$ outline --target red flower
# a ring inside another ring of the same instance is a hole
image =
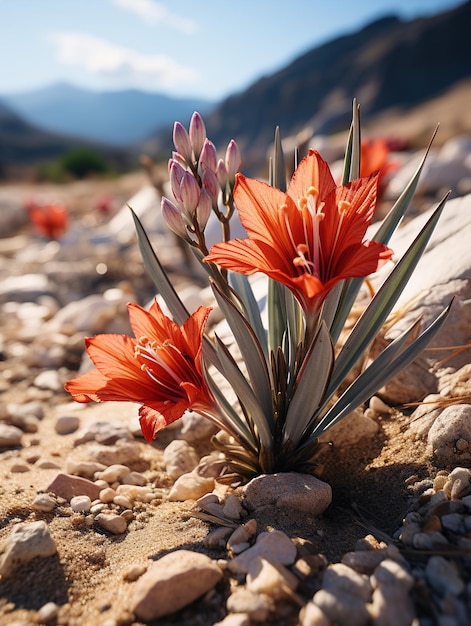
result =
[[[387,185],[386,178],[387,174],[399,168],[399,163],[394,162],[389,159],[390,149],[387,141],[381,137],[374,139],[364,139],[361,144],[360,171],[360,177],[366,177],[376,172],[379,172],[378,183],[378,196],[381,197]]]
[[[202,306],[180,327],[163,313],[155,301],[148,312],[133,302],[128,305],[131,325],[135,338],[124,335],[100,335],[86,339],[86,349],[96,369],[66,383],[65,388],[78,402],[124,401],[142,403],[139,411],[141,428],[146,440],[151,441],[158,431],[181,417],[187,409],[210,411],[214,406],[214,401],[204,379],[202,365],[202,345],[204,329],[211,309]]]
[[[241,220],[249,239],[236,239],[214,245],[204,261],[213,262],[223,268],[244,274],[261,272],[286,285],[295,295],[307,313],[316,313],[330,289],[342,279],[366,276],[380,268],[392,256],[392,251],[384,245],[363,239],[373,216],[376,200],[377,175],[359,179],[337,188],[327,163],[314,151],[310,151],[294,173],[286,193],[272,186],[237,174],[234,197]]]
[[[67,229],[68,223],[68,212],[65,206],[58,204],[37,205],[34,201],[30,201],[26,205],[30,219],[34,224],[40,234],[52,240],[58,239],[64,234]]]

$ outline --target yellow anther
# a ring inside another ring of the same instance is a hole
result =
[[[317,197],[319,193],[319,190],[314,186],[310,186],[312,187],[309,187],[306,193],[306,195]]]
[[[338,209],[340,213],[347,213],[349,210],[351,206],[351,203],[347,201],[343,200],[340,200],[338,203]]]
[[[308,246],[304,243],[300,243],[302,244],[298,244],[296,248],[298,253],[301,255],[305,255],[308,251]]]

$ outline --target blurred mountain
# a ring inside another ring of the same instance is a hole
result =
[[[403,139],[428,141],[437,123],[441,124],[440,135],[471,131],[471,38],[468,31],[471,20],[471,1],[435,16],[403,21],[394,16],[384,17],[355,32],[339,37],[309,51],[272,75],[261,78],[246,90],[231,96],[219,104],[205,119],[209,137],[221,148],[231,138],[235,138],[242,149],[245,169],[250,169],[252,163],[266,165],[266,149],[272,141],[275,127],[280,126],[282,136],[330,134],[348,129],[351,119],[352,99],[356,98],[361,107],[363,128],[374,127],[375,120],[395,121],[394,132],[400,135],[404,123],[404,133],[410,133]],[[154,154],[169,153],[171,146],[171,133],[169,128],[147,141],[146,149]],[[387,123],[381,128],[384,134],[390,133]]]
[[[103,154],[111,163],[118,167],[125,167],[129,165],[132,157],[119,148],[112,147],[94,142],[57,135],[37,128],[20,117],[8,106],[0,100],[0,177],[37,164],[43,162],[55,159],[70,150],[78,148],[87,148]]]
[[[198,99],[179,99],[160,94],[134,90],[127,90],[108,92],[97,92],[81,89],[66,83],[59,83],[48,87],[32,91],[0,96],[3,102],[27,121],[36,126],[52,132],[115,145],[121,145],[137,143],[160,128],[172,124],[176,118],[188,119],[194,110],[207,111],[210,105],[209,101]]]

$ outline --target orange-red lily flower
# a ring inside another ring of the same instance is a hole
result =
[[[34,201],[29,201],[26,205],[30,219],[34,224],[40,234],[52,240],[57,240],[64,234],[67,229],[68,223],[68,212],[66,207],[60,204],[37,205]]]
[[[310,151],[294,173],[286,193],[259,181],[237,174],[234,197],[241,221],[247,232],[249,239],[235,239],[214,245],[204,260],[243,274],[261,272],[286,285],[295,295],[308,315],[317,312],[330,289],[342,279],[366,276],[380,268],[392,256],[392,250],[381,244],[363,239],[373,216],[376,200],[377,175],[359,179],[337,188],[328,165],[316,151]]]
[[[378,196],[381,198],[387,185],[386,178],[389,173],[398,169],[399,164],[390,159],[390,149],[387,141],[383,138],[378,138],[374,139],[364,139],[361,143],[360,170],[360,176],[365,177],[375,172],[379,172],[378,185]]]
[[[128,305],[131,326],[135,336],[105,334],[86,339],[86,350],[97,368],[66,383],[65,388],[78,402],[124,401],[142,403],[139,411],[141,428],[146,440],[151,441],[158,431],[181,417],[186,410],[192,408],[210,413],[215,403],[204,379],[202,361],[202,345],[204,329],[211,309],[202,306],[186,320],[181,327],[163,313],[155,300],[148,312],[133,302]]]

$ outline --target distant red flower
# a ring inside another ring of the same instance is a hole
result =
[[[384,192],[386,185],[385,179],[388,174],[398,168],[399,164],[390,160],[390,149],[388,141],[383,138],[377,138],[375,139],[364,139],[361,144],[360,173],[360,177],[366,177],[376,172],[379,172],[378,185],[378,196],[381,197]]]
[[[211,412],[214,402],[203,375],[202,356],[202,345],[204,329],[211,309],[202,306],[180,327],[163,313],[155,301],[148,312],[133,302],[128,305],[131,325],[135,338],[124,335],[105,334],[86,339],[86,350],[97,368],[66,383],[64,388],[80,403],[108,401],[138,402],[142,404],[139,411],[141,428],[146,440],[151,441],[158,431],[180,418],[186,410],[191,408],[205,412]]]
[[[95,205],[97,210],[101,213],[104,214],[108,214],[111,210],[113,202],[113,201],[112,197],[108,195],[105,195],[98,198]]]
[[[358,179],[346,185],[336,187],[328,165],[316,151],[310,151],[294,173],[286,193],[259,181],[237,174],[234,197],[241,221],[247,232],[249,239],[235,239],[214,245],[204,260],[243,274],[264,273],[273,279],[286,285],[296,296],[306,313],[315,313],[332,287],[342,279],[366,276],[380,268],[392,256],[392,251],[384,245],[363,239],[373,216],[376,200],[377,175]]]
[[[28,201],[26,206],[30,219],[33,223],[40,234],[52,240],[57,240],[66,232],[68,225],[68,213],[67,208],[63,205],[54,203],[42,205],[38,204],[33,201]]]

